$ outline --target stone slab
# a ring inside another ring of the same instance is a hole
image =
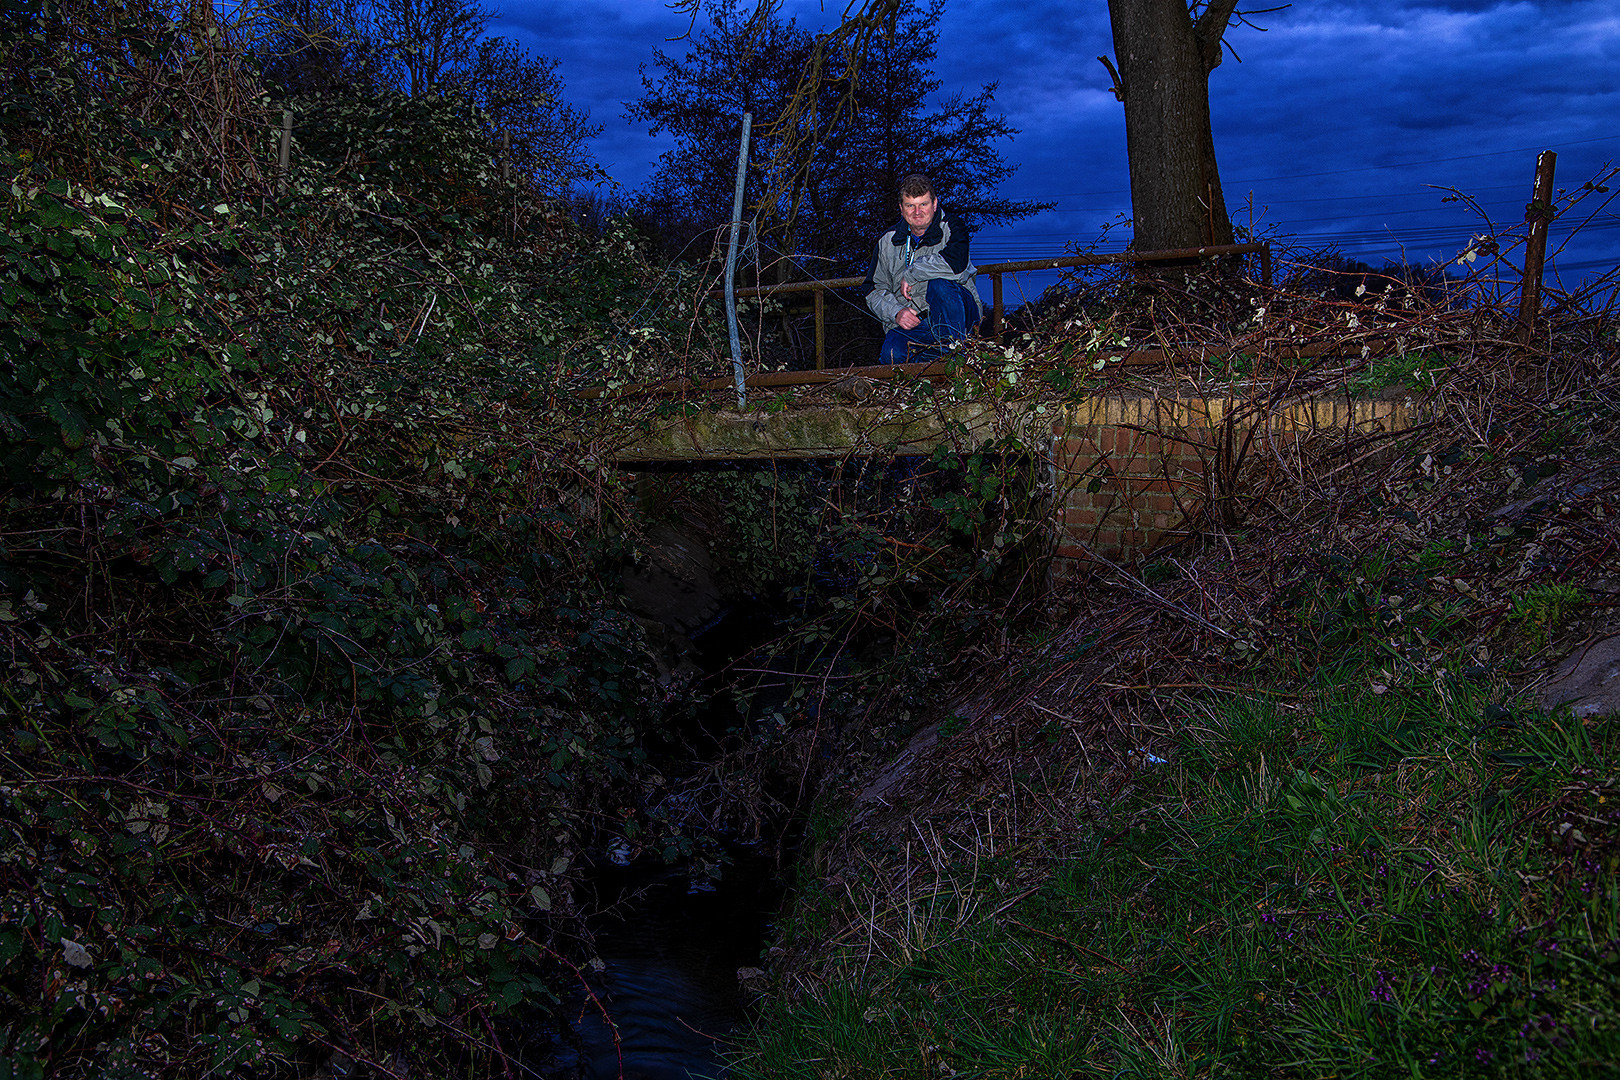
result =
[[[619,463],[768,458],[824,458],[877,453],[927,454],[942,443],[968,450],[984,441],[1014,435],[1050,440],[1052,417],[1028,408],[994,408],[976,402],[928,410],[842,404],[768,411],[713,411],[659,421],[641,440],[614,455]]]

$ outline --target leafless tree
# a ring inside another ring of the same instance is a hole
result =
[[[473,0],[375,0],[371,6],[372,38],[380,43],[399,70],[401,88],[413,96],[440,88],[446,81],[471,68],[476,60],[478,41],[494,14]]]
[[[1111,74],[1115,94],[1124,102],[1136,248],[1160,250],[1233,242],[1234,233],[1221,188],[1210,121],[1208,77],[1222,61],[1226,33],[1233,24],[1247,24],[1247,16],[1281,8],[1241,13],[1237,0],[1108,0],[1114,48],[1119,64],[1099,56]],[[841,69],[855,76],[882,36],[893,32],[894,16],[905,0],[851,0],[838,27],[816,38],[816,46],[807,59],[799,92],[777,123],[784,131],[821,132],[858,107],[853,91],[831,102],[820,91],[830,70]],[[782,0],[758,0],[754,20],[764,19],[780,7]],[[703,0],[682,0],[674,6],[697,17]]]
[[[658,52],[643,76],[644,96],[626,106],[628,118],[675,135],[678,148],[664,155],[651,193],[675,220],[718,224],[731,201],[740,115],[746,110],[755,114],[753,158],[758,164],[747,198],[756,210],[763,241],[784,253],[818,260],[804,269],[824,276],[865,270],[876,233],[895,221],[898,181],[909,172],[927,172],[956,220],[973,228],[1019,220],[1046,208],[1045,204],[1001,198],[994,189],[1015,170],[1001,156],[1000,143],[1018,133],[994,107],[995,84],[935,98],[942,84],[934,73],[937,25],[945,0],[895,0],[889,22],[857,56],[825,51],[832,35],[817,35],[766,6],[749,11],[734,0],[708,0],[701,9],[709,28],[695,32],[684,59]],[[818,85],[806,90],[811,71],[820,71]]]

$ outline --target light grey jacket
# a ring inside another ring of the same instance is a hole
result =
[[[976,287],[977,270],[969,259],[969,230],[952,221],[942,205],[922,237],[913,237],[908,224],[902,220],[877,238],[873,259],[866,278],[866,303],[886,332],[897,327],[896,316],[900,310],[910,307],[921,315],[926,314],[926,286],[931,279],[945,278],[955,280],[965,286],[979,304],[978,320],[984,312]],[[912,299],[908,301],[899,291],[903,281],[912,285]]]

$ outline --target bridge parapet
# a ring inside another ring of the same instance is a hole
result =
[[[814,403],[767,411],[712,411],[663,420],[615,457],[625,467],[654,462],[825,458],[928,454],[941,444],[966,453],[993,441],[1038,456],[1048,465],[1049,546],[1057,578],[1075,573],[1089,561],[1130,559],[1201,531],[1214,522],[1236,523],[1245,504],[1284,475],[1301,475],[1305,463],[1352,453],[1412,423],[1404,402],[1350,397],[1302,397],[1283,401],[1246,399],[1235,394],[1196,396],[1116,392],[1065,404],[1041,399],[896,404]]]

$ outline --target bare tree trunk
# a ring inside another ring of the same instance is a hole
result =
[[[1221,38],[1235,4],[1216,0],[1205,7],[1195,22],[1186,0],[1108,0],[1119,77],[1116,89],[1124,103],[1136,250],[1162,250],[1235,242],[1221,187],[1210,123],[1208,76],[1221,59]]]

